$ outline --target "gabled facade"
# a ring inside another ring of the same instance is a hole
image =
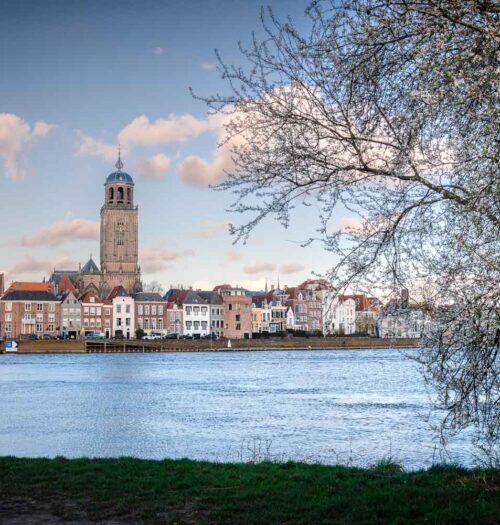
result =
[[[60,319],[60,333],[67,338],[72,339],[77,339],[81,337],[82,323],[82,305],[77,298],[76,294],[71,291],[68,291],[59,296],[61,298]]]
[[[111,333],[111,337],[120,337],[122,336],[127,339],[135,338],[135,310],[134,299],[126,291],[122,285],[113,288],[106,299],[106,303],[112,305]]]
[[[82,335],[87,335],[95,332],[102,333],[103,329],[103,302],[100,298],[96,288],[91,287],[80,299],[82,310],[82,323],[81,331]]]

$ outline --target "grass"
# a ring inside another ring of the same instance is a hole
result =
[[[42,507],[54,516],[69,519],[84,515],[87,520],[115,520],[134,523],[311,524],[431,523],[436,524],[493,524],[500,522],[500,470],[470,470],[452,466],[438,466],[425,471],[404,472],[398,465],[385,461],[367,469],[294,463],[224,464],[192,461],[187,459],[154,461],[129,458],[107,459],[26,459],[0,456],[0,522],[8,517],[4,509],[15,502],[16,512],[20,512],[19,502],[25,502],[30,509]]]

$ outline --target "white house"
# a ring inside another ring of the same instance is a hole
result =
[[[342,299],[337,296],[330,301],[324,313],[324,327],[325,333],[330,334],[347,335],[354,334],[356,330],[356,303],[354,299],[350,298]]]
[[[183,312],[184,335],[199,337],[211,334],[210,321],[210,310],[208,302],[197,293],[191,290],[190,289],[180,300],[182,304]]]
[[[112,290],[107,299],[112,305],[112,337],[120,336],[123,335],[126,339],[135,338],[135,310],[134,299],[125,290],[122,286],[117,286]]]
[[[379,337],[384,338],[420,338],[427,327],[430,321],[429,315],[421,309],[413,306],[407,306],[409,307],[391,308],[381,314],[378,318],[378,327]]]

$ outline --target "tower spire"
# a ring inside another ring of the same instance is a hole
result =
[[[118,159],[115,165],[115,166],[120,172],[123,167],[123,163],[121,160],[121,147],[119,142],[118,147]]]

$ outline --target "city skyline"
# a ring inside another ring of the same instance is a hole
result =
[[[222,2],[213,8],[199,2],[197,10],[177,2],[151,2],[139,5],[86,2],[51,2],[47,4],[5,2],[0,9],[1,43],[0,70],[4,79],[0,107],[0,190],[4,196],[1,214],[5,226],[0,245],[0,272],[6,273],[6,281],[39,279],[55,268],[73,268],[99,253],[99,215],[105,178],[113,171],[120,142],[125,169],[136,180],[136,201],[139,207],[139,258],[144,282],[159,281],[166,287],[172,282],[207,289],[227,281],[252,289],[262,289],[265,281],[292,284],[309,278],[312,272],[325,272],[334,262],[318,243],[302,249],[301,243],[314,233],[319,221],[315,210],[304,207],[293,220],[293,233],[270,219],[258,227],[246,245],[233,243],[227,224],[241,222],[243,217],[226,211],[233,202],[231,194],[210,190],[207,185],[219,183],[230,163],[228,152],[215,147],[222,126],[218,118],[207,115],[206,105],[190,96],[189,87],[202,96],[226,89],[217,70],[214,49],[218,47],[224,59],[239,63],[238,39],[248,44],[252,30],[259,28],[259,2]],[[308,2],[297,2],[290,14],[290,6],[278,1],[270,3],[277,15],[301,16]],[[350,224],[353,218],[339,210],[332,220],[340,227]]]

